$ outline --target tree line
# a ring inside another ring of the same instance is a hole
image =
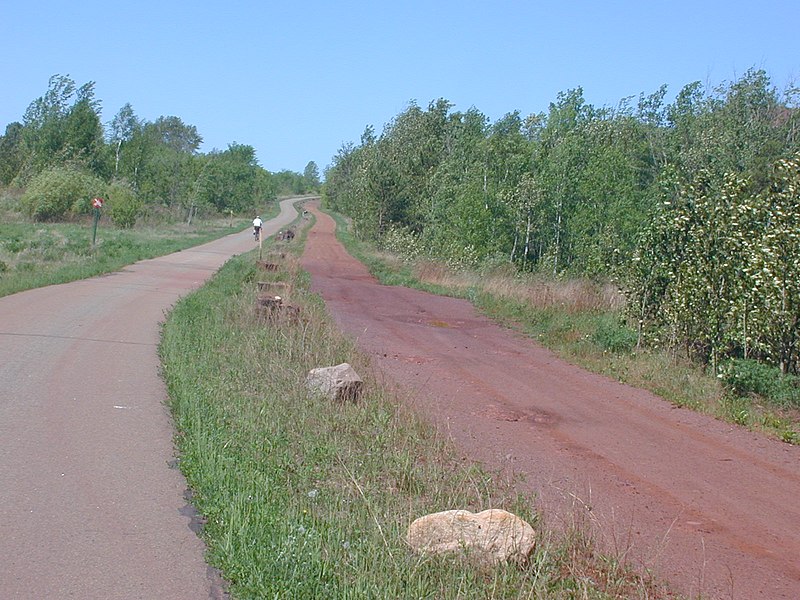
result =
[[[201,153],[202,137],[195,127],[174,116],[162,116],[151,122],[138,117],[129,103],[124,105],[107,124],[101,122],[101,102],[95,97],[93,81],[79,86],[68,76],[56,75],[50,78],[47,93],[30,103],[21,121],[9,123],[0,139],[0,184],[23,188],[22,207],[35,220],[56,220],[73,217],[88,211],[92,196],[108,196],[111,215],[120,226],[131,226],[143,212],[154,207],[183,210],[193,207],[221,213],[251,211],[280,194],[298,194],[317,189],[320,184],[317,166],[311,161],[303,174],[287,171],[272,173],[259,166],[254,147],[232,142],[227,149]]]
[[[738,79],[709,88],[697,82],[684,86],[669,103],[666,85],[652,93],[623,99],[616,106],[595,107],[585,101],[581,87],[558,94],[546,111],[525,117],[514,111],[493,122],[475,108],[460,112],[444,98],[431,102],[425,110],[413,102],[378,133],[368,126],[358,142],[342,146],[325,173],[324,199],[332,208],[351,217],[357,234],[411,256],[428,255],[461,267],[513,263],[520,270],[567,276],[615,278],[629,297],[628,311],[643,343],[667,344],[715,366],[728,357],[753,358],[781,366],[783,372],[797,372],[800,340],[800,209],[800,115],[797,89],[777,90],[764,70],[750,69]]]

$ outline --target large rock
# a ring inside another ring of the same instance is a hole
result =
[[[306,385],[311,390],[322,394],[335,401],[357,400],[363,388],[363,381],[356,371],[347,362],[336,366],[311,369],[307,377]]]
[[[437,554],[464,553],[467,557],[483,564],[493,564],[510,561],[520,563],[526,562],[534,547],[536,534],[532,527],[526,522],[512,513],[498,509],[489,509],[476,514],[465,510],[451,510],[427,515],[417,519],[409,527],[407,534],[407,543],[417,552],[424,554]]]

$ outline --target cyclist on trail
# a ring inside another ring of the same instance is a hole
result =
[[[253,221],[254,237],[257,242],[260,236],[260,232],[263,224],[263,222],[260,216],[257,216]]]

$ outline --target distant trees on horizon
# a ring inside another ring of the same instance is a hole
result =
[[[117,196],[119,201],[110,203],[110,209],[119,208],[118,214],[127,213],[124,223],[133,224],[137,214],[154,206],[184,209],[197,206],[218,212],[248,212],[281,194],[296,194],[319,188],[319,179],[313,177],[316,167],[307,166],[305,174],[284,171],[272,173],[258,165],[254,147],[233,142],[227,149],[201,153],[202,137],[195,126],[184,123],[178,116],[162,116],[151,122],[139,118],[127,102],[105,126],[101,121],[99,100],[95,97],[93,81],[79,86],[68,76],[54,74],[44,95],[31,102],[21,120],[9,123],[0,139],[0,184],[27,189],[22,205],[34,219],[56,220],[76,215],[89,210],[88,194]],[[61,199],[54,202],[51,195]]]

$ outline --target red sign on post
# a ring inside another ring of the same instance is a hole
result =
[[[100,208],[103,206],[104,200],[101,198],[95,198],[92,200],[92,204],[93,208]]]

